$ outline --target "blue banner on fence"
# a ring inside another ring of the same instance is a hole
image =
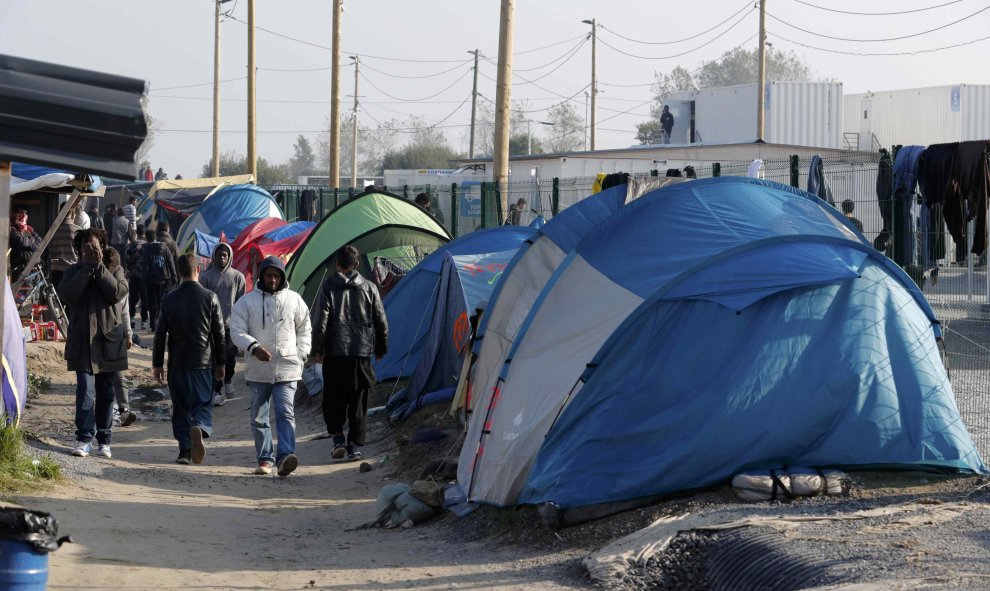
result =
[[[481,183],[476,181],[468,181],[463,183],[459,187],[460,191],[459,202],[460,214],[463,217],[481,217]]]

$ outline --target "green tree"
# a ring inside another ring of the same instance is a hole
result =
[[[584,141],[584,120],[569,101],[564,101],[550,108],[547,112],[545,119],[554,125],[544,130],[545,136],[541,143],[542,148],[551,153],[567,152],[582,149]]]
[[[274,184],[286,184],[295,182],[290,178],[288,164],[275,164],[259,156],[257,163],[257,173],[255,183],[261,186],[268,186]],[[221,154],[220,161],[220,176],[229,176],[247,174],[251,173],[245,156],[234,151],[229,151]],[[201,176],[206,177],[212,176],[212,157],[202,168]]]
[[[295,179],[300,176],[313,174],[316,167],[316,156],[309,140],[304,135],[299,135],[294,146],[294,154],[287,164],[288,172],[289,176]]]
[[[534,135],[532,138],[532,152],[529,151],[530,143],[530,138],[528,133],[525,131],[510,136],[509,143],[509,155],[512,156],[532,154],[541,154],[545,151],[540,138]]]

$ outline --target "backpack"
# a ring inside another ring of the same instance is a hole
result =
[[[146,281],[157,284],[169,283],[169,275],[164,248],[160,243],[155,243],[152,247],[149,258],[147,277],[145,277]]]

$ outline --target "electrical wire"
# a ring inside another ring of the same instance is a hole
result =
[[[766,11],[766,15],[774,20],[799,31],[819,37],[839,41],[863,43],[874,42],[886,42],[902,40],[920,36],[947,28],[972,18],[990,9],[990,3],[988,5],[969,15],[957,20],[944,25],[923,31],[897,37],[870,39],[862,39],[838,37],[815,32],[799,27],[777,17]]]
[[[704,35],[718,28],[731,20],[741,13],[753,8],[748,0],[740,10],[734,13],[724,20],[706,30],[691,36],[671,41],[643,41],[634,39],[623,35],[603,25],[598,25],[603,29],[614,35],[631,42],[647,45],[671,45],[694,39]],[[963,1],[961,0],[953,0],[956,1]]]
[[[951,45],[934,48],[897,52],[853,52],[823,48],[786,38],[775,33],[768,33],[769,36],[806,48],[824,52],[845,55],[875,57],[914,55],[937,52],[974,44],[990,39],[990,35],[983,37]]]
[[[471,73],[471,69],[468,69],[450,85],[436,93],[422,99],[404,99],[390,94],[383,90],[372,82],[365,74],[359,72],[359,76],[369,84],[373,88],[388,97],[401,102],[419,102],[431,99],[442,94],[464,79],[467,74]]]
[[[431,78],[443,75],[456,70],[464,65],[472,62],[474,60],[470,59],[469,60],[465,60],[450,68],[436,73],[426,75],[410,76],[394,74],[377,69],[367,64],[361,64],[366,68],[379,74],[393,78],[406,79],[422,79]]]
[[[296,69],[292,68],[271,68],[259,67],[255,68],[259,71],[280,72],[289,72],[291,73],[302,72],[325,71],[330,70],[332,66],[322,66],[324,67],[310,68],[300,68]]]
[[[796,3],[820,10],[837,13],[861,16],[889,16],[907,14],[922,12],[940,8],[964,1],[962,0],[954,0],[933,6],[916,9],[887,12],[863,12],[840,10],[814,4],[800,0],[794,0]]]
[[[567,39],[544,46],[522,51],[516,52],[513,53],[513,56],[517,56],[526,54],[538,51],[566,43],[578,39],[587,37],[587,34],[583,34],[578,36]]]
[[[588,42],[590,35],[585,35],[584,39],[578,42],[578,44],[553,60],[542,65],[530,68],[513,68],[514,71],[521,72],[527,72],[542,69],[551,65],[563,59],[568,58],[579,50]]]
[[[619,53],[630,57],[647,60],[664,60],[676,58],[692,53],[706,47],[726,34],[731,31],[744,21],[755,8],[752,8],[729,27],[708,41],[691,49],[673,55],[655,57],[638,55],[627,52],[616,47],[601,39],[599,40],[602,44]]]
[[[212,86],[215,82],[209,82],[205,83],[193,84],[177,86],[161,88],[155,88],[153,87],[155,91],[160,91],[180,89],[190,88],[204,86]],[[247,80],[247,75],[242,77],[232,78],[219,81],[222,83],[233,82],[231,81]]]

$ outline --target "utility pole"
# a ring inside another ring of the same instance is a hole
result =
[[[357,165],[358,159],[357,155],[358,137],[358,113],[359,103],[358,92],[359,70],[359,56],[349,56],[354,62],[355,69],[354,84],[353,122],[351,181],[351,186],[357,191]]]
[[[588,152],[588,128],[589,124],[588,119],[588,104],[590,92],[585,91],[585,106],[584,129],[584,150]]]
[[[765,23],[766,13],[765,8],[766,0],[759,0],[760,9],[759,28],[758,71],[757,110],[757,141],[761,143],[764,139],[764,123],[766,76],[766,32]]]
[[[329,151],[328,184],[331,188],[338,188],[340,183],[340,164],[339,160],[340,128],[340,34],[343,9],[343,0],[332,0],[332,38],[331,42],[332,56],[331,79],[331,98]]]
[[[248,136],[247,141],[247,156],[249,171],[257,183],[256,119],[256,67],[255,44],[255,0],[248,0],[248,44],[247,113]]]
[[[596,65],[597,27],[595,18],[588,20],[582,20],[583,23],[591,25],[592,52],[591,67],[590,111],[590,149],[595,151],[596,141],[596,102],[597,88]]]
[[[213,122],[212,149],[212,162],[211,173],[214,178],[220,176],[220,75],[221,49],[221,6],[225,0],[216,0],[215,5],[215,38],[214,51],[215,55],[214,64]]]
[[[493,180],[501,192],[502,212],[508,212],[509,147],[511,114],[511,84],[514,14],[514,0],[501,0],[499,44],[496,84],[496,101],[493,174]]]
[[[479,51],[477,48],[476,50],[467,52],[474,55],[474,75],[472,97],[471,123],[470,128],[469,154],[469,158],[474,158],[475,136],[476,114],[477,91],[478,79],[478,67]]]

